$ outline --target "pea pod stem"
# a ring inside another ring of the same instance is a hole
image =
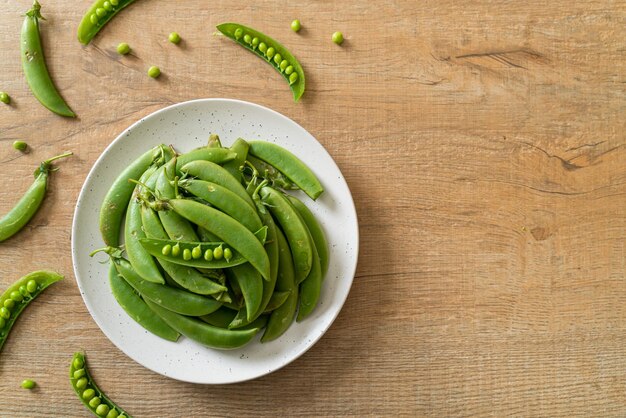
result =
[[[62,116],[71,117],[76,116],[60,95],[53,82],[49,74],[46,64],[41,43],[39,28],[39,20],[43,18],[40,11],[41,7],[37,0],[35,0],[31,9],[26,12],[21,31],[21,39],[20,39],[22,63],[23,70],[30,89],[41,104],[53,112]]]

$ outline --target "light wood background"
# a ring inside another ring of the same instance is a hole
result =
[[[89,416],[68,385],[67,367],[74,350],[86,349],[95,379],[108,395],[137,417],[262,416],[626,416],[626,1],[350,1],[291,2],[260,0],[253,3],[226,1],[139,1],[122,12],[84,49],[74,34],[89,1],[43,0],[45,51],[52,77],[79,118],[71,121],[51,114],[30,94],[21,70],[18,33],[30,0],[0,0],[0,88],[13,96],[13,105],[0,107],[0,213],[6,213],[32,181],[31,173],[40,160],[70,149],[77,155],[60,163],[44,207],[23,232],[0,245],[0,289],[33,269],[54,268],[67,277],[32,304],[17,323],[0,357],[0,417]],[[148,371],[124,355],[104,336],[86,310],[74,279],[70,251],[70,229],[76,197],[93,162],[118,133],[143,116],[172,103],[205,97],[229,97],[260,103],[291,117],[312,133],[334,157],[351,187],[359,216],[361,239],[357,274],[347,303],[329,332],[301,358],[278,372],[251,382],[225,386],[205,386],[180,383]],[[301,103],[293,103],[285,82],[270,68],[241,48],[213,36],[216,23],[240,20],[282,41],[301,61],[307,73],[307,91]],[[121,58],[113,51],[121,40],[133,46],[134,56]],[[24,156],[10,148],[15,139],[27,140],[33,151]],[[157,82],[145,76],[148,65],[160,65],[164,75]],[[176,29],[185,41],[180,48],[167,43],[167,34]],[[344,47],[334,46],[329,37],[338,29],[346,35]],[[40,383],[31,393],[18,387],[27,376]],[[294,35],[288,26],[293,18],[302,19],[303,32]]]

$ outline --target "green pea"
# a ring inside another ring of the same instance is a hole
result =
[[[119,415],[115,409],[111,409],[106,416],[106,418],[118,418]]]
[[[239,40],[243,35],[243,30],[240,28],[239,28],[235,30],[234,35],[237,40]]]
[[[22,381],[21,386],[22,388],[30,390],[34,388],[36,386],[36,382],[30,379],[26,379]]]
[[[282,60],[282,56],[278,53],[276,53],[273,58],[274,61],[278,66]]]
[[[267,50],[267,45],[263,42],[261,42],[258,47],[259,51],[265,54]]]
[[[289,64],[290,63],[286,60],[282,60],[280,63],[279,68],[280,66],[281,71],[284,71],[287,67]]]
[[[255,48],[259,45],[259,43],[260,41],[258,37],[254,37],[251,42],[251,43],[254,49]]]
[[[92,15],[91,13],[90,20],[92,24],[97,24],[98,22],[98,17],[94,12]]]
[[[293,65],[292,67],[291,65],[287,67],[284,72],[285,72],[286,75],[289,75],[294,72],[292,71],[294,70]]]
[[[130,51],[131,49],[128,43],[123,43],[125,42],[121,43],[117,46],[117,52],[121,55],[127,55]]]
[[[17,140],[13,142],[13,148],[16,150],[21,151],[25,151],[27,148],[27,144],[26,142]]]
[[[5,324],[6,326],[6,321],[5,319],[0,317],[0,329],[4,328]]]
[[[189,249],[185,248],[183,251],[183,259],[186,261],[190,260],[192,257],[191,251]]]
[[[119,0],[110,0],[111,5],[116,6],[119,4]]]
[[[107,415],[108,418],[107,412],[108,414],[109,410],[109,409],[108,405],[104,404],[99,404],[101,405],[98,405],[95,411],[98,416],[103,416]]]
[[[191,254],[194,259],[198,259],[202,257],[202,250],[200,246],[195,246],[197,247],[194,247]]]
[[[0,317],[5,319],[9,319],[11,315],[10,311],[5,307],[4,306],[0,308]]]
[[[14,302],[13,300],[9,298],[5,300],[3,306],[10,310],[11,309],[15,306],[15,300]]]
[[[23,298],[22,294],[17,291],[12,291],[10,294],[10,298],[16,302],[20,302],[24,299]]]
[[[289,77],[289,84],[291,85],[295,83],[298,79],[298,73],[294,72]]]
[[[343,34],[340,32],[334,32],[332,36],[332,41],[337,44],[340,45],[343,43],[344,39]]]
[[[77,389],[81,390],[87,387],[88,382],[87,378],[84,377],[77,380],[75,385]]]
[[[223,254],[224,254],[222,246],[220,245],[221,246],[217,247],[213,250],[213,257],[217,260],[219,260],[223,258]]]
[[[74,379],[79,379],[85,376],[86,372],[84,368],[80,368],[82,369],[75,370],[73,374]]]
[[[180,253],[180,246],[177,242],[172,248],[172,256],[177,257]]]
[[[272,59],[275,53],[275,49],[273,47],[269,47],[267,50],[267,51],[266,55],[268,59]]]
[[[152,78],[157,78],[160,76],[161,72],[158,66],[151,66],[148,71],[148,75]]]
[[[4,103],[5,104],[9,104],[11,100],[9,95],[5,92],[0,92],[0,102]]]
[[[26,289],[31,293],[35,292],[37,289],[37,284],[35,280],[29,280],[26,285]]]
[[[291,29],[295,32],[299,32],[299,31],[301,28],[301,23],[298,19],[291,21]]]
[[[169,244],[167,244],[163,246],[161,253],[165,256],[166,256],[170,255],[172,251],[172,246]]]
[[[113,8],[110,2],[109,1],[105,1],[103,4],[103,8],[108,11],[111,11]]]
[[[170,33],[168,38],[171,43],[175,44],[179,44],[181,40],[181,39],[180,35],[176,32],[171,32],[173,33]]]
[[[95,390],[91,388],[87,389],[82,393],[82,398],[87,401],[91,400],[95,395]]]
[[[91,408],[95,408],[98,406],[102,403],[101,399],[98,397],[93,397],[89,402],[89,406],[93,407]]]
[[[243,38],[244,42],[248,44],[250,44],[252,40],[251,36],[249,34],[245,34]]]
[[[19,290],[20,294],[24,297],[30,297],[30,293],[29,293],[24,285],[20,286],[18,290]]]
[[[230,260],[232,257],[233,256],[232,251],[230,248],[225,248],[223,254],[223,255],[226,260],[226,261],[230,261]]]
[[[207,261],[211,261],[213,258],[213,251],[211,249],[207,249],[204,254],[204,259]]]
[[[77,369],[83,368],[84,364],[84,363],[82,359],[77,357],[77,359],[76,357],[73,362],[73,366],[76,370]]]
[[[96,11],[96,15],[100,18],[106,15],[107,14],[105,9],[101,8],[97,8]]]

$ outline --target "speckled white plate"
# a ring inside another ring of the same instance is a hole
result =
[[[339,169],[329,154],[313,136],[292,120],[270,109],[251,103],[227,99],[205,99],[181,103],[160,110],[140,120],[120,134],[102,154],[88,175],[77,202],[72,229],[72,253],[75,276],[86,306],[101,330],[117,347],[137,362],[162,375],[183,381],[206,384],[219,384],[239,382],[259,377],[283,367],[303,354],[325,333],[339,313],[348,295],[356,269],[359,242],[357,218],[351,193]],[[146,331],[132,320],[116,302],[110,291],[108,281],[108,264],[99,264],[106,256],[89,257],[89,252],[104,245],[98,230],[99,207],[108,189],[121,170],[146,150],[160,143],[173,144],[179,152],[184,152],[205,144],[210,133],[219,134],[223,144],[228,146],[238,137],[271,141],[283,146],[301,158],[317,175],[326,190],[316,202],[297,192],[319,220],[326,233],[330,249],[330,265],[323,287],[319,304],[311,316],[301,323],[294,323],[280,339],[267,343],[259,343],[260,334],[248,345],[240,349],[229,351],[213,350],[183,337],[176,343],[163,340]]]

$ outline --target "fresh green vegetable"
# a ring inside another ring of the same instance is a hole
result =
[[[181,42],[181,38],[179,34],[177,32],[173,32],[169,34],[168,38],[170,42],[174,44],[178,44]]]
[[[264,34],[253,29],[237,23],[224,23],[217,26],[217,29],[224,35],[255,54],[264,59],[278,71],[288,82],[293,94],[294,101],[298,101],[305,91],[305,76],[301,65],[289,50],[275,40]],[[294,71],[289,75],[285,74],[284,70],[290,65]],[[288,63],[281,69],[281,63],[283,59]],[[258,38],[258,44],[251,41]]]
[[[36,385],[36,382],[30,379],[26,379],[22,381],[21,386],[21,387],[25,389],[30,390],[34,389]]]
[[[11,100],[10,96],[5,92],[0,92],[0,102],[4,103],[5,104],[10,104]]]
[[[41,7],[37,0],[35,0],[31,9],[26,12],[21,32],[21,37],[20,41],[23,72],[31,90],[40,103],[53,112],[62,116],[71,117],[76,116],[60,95],[51,79],[46,65],[40,38],[39,25],[39,20],[43,19],[40,11]]]
[[[149,253],[160,260],[191,267],[215,269],[231,267],[247,262],[239,253],[233,251],[227,247],[223,248],[224,242],[198,242],[176,241],[167,239],[145,238],[139,241]],[[214,251],[222,246],[222,259],[213,258]],[[172,254],[171,250],[176,244],[180,250],[176,256]],[[192,257],[187,260],[183,257],[185,250],[188,250]],[[211,253],[209,261],[203,258],[206,253]],[[228,261],[225,256],[227,250],[230,253]],[[194,257],[194,250],[196,255]]]
[[[298,19],[291,21],[291,29],[295,32],[299,32],[301,28],[301,23]]]
[[[19,141],[13,141],[13,147],[15,150],[24,151],[28,148],[26,147],[28,147],[26,142],[17,140]]]
[[[134,0],[96,0],[85,14],[79,25],[77,35],[79,41],[83,44],[87,45],[106,24],[110,20],[122,9],[134,2]]]
[[[118,54],[122,55],[126,55],[130,53],[131,49],[128,43],[123,42],[119,44],[118,43],[117,50]]]
[[[148,73],[149,77],[153,78],[157,78],[161,75],[161,71],[159,67],[155,66],[152,66],[148,69]]]
[[[47,187],[49,173],[55,170],[52,165],[53,161],[70,156],[72,152],[68,152],[63,154],[49,159],[42,162],[37,170],[35,170],[35,180],[30,187],[18,202],[0,221],[0,242],[9,238],[21,230],[35,214],[41,205],[44,199]]]
[[[336,31],[338,32],[334,32],[332,36],[332,40],[335,44],[340,45],[343,43],[344,39],[342,32]]]
[[[322,276],[325,276],[327,272],[329,264],[329,251],[327,241],[323,230],[315,217],[308,207],[296,197],[287,194],[287,198],[297,211],[306,225],[310,233],[318,253],[320,260],[322,272]]]
[[[43,292],[49,286],[64,278],[56,272],[42,270],[33,272],[22,277],[6,289],[0,296],[0,331],[0,351],[6,341],[13,325],[21,313],[31,301]]]

